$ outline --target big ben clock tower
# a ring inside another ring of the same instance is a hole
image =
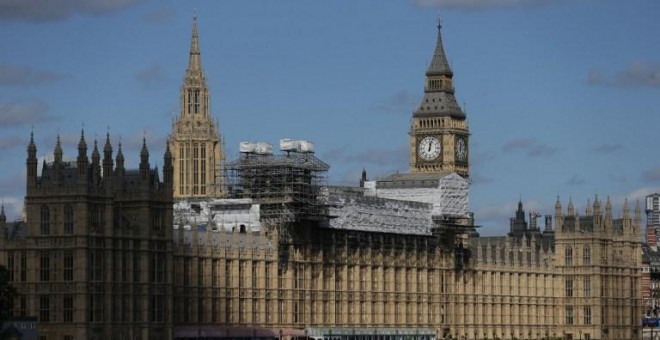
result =
[[[439,21],[438,28],[437,42],[432,60],[427,70],[424,95],[418,107],[414,112],[410,133],[410,169],[411,173],[445,174],[454,172],[465,178],[469,177],[469,131],[465,114],[458,104],[454,95],[453,78],[453,73],[447,60],[442,43],[441,26]]]

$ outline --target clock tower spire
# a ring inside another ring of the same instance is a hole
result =
[[[454,94],[453,73],[445,53],[442,38],[440,21],[439,20],[436,45],[432,59],[426,72],[426,79],[423,97],[418,107],[413,113],[413,118],[410,133],[410,171],[414,173],[436,173],[440,174],[454,172],[464,177],[469,177],[468,137],[469,131],[465,114],[457,102]]]

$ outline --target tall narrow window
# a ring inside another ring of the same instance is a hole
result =
[[[194,143],[193,148],[193,194],[198,194],[199,184],[199,145],[196,143]]]
[[[566,309],[566,324],[569,325],[573,325],[574,323],[574,310],[572,306],[567,306]]]
[[[584,309],[584,324],[587,325],[591,325],[592,321],[592,317],[591,308],[590,306],[585,306]]]
[[[565,280],[565,291],[566,297],[572,297],[573,295],[573,277],[571,276],[567,276]]]
[[[187,93],[188,112],[190,115],[193,111],[192,106],[192,90],[188,90]]]
[[[204,195],[206,194],[206,144],[201,142],[200,149],[200,184],[201,194]]]
[[[194,113],[196,114],[200,112],[200,91],[198,90],[194,90]]]
[[[46,323],[50,322],[50,300],[48,295],[41,295],[39,301],[39,322],[44,323]]]
[[[73,296],[69,295],[65,295],[63,298],[63,320],[66,324],[67,323],[73,322]]]
[[[590,276],[585,276],[584,279],[584,297],[586,298],[591,297],[591,280]]]
[[[180,143],[179,148],[179,194],[183,195],[184,193],[185,164],[184,155],[185,157],[184,149],[184,145]]]
[[[573,263],[573,256],[572,247],[570,246],[566,246],[565,251],[565,265],[567,266],[571,266]]]
[[[67,234],[72,234],[73,232],[73,220],[74,222],[73,215],[73,208],[71,205],[67,204],[64,208],[64,233]]]
[[[40,227],[41,235],[49,235],[50,231],[50,215],[48,206],[44,205],[42,205],[41,210],[41,214]]]
[[[25,282],[26,280],[27,272],[26,253],[24,252],[21,253],[20,264],[20,278],[21,282]]]
[[[46,282],[50,281],[50,258],[48,253],[43,251],[40,255],[40,281],[42,282]]]
[[[190,166],[191,168],[190,160],[191,162],[192,154],[191,143],[186,143],[185,146],[185,155],[184,157],[186,161],[186,168],[184,173],[185,179],[185,185],[184,194],[187,195],[191,193],[191,188],[190,190],[191,182],[190,173],[191,171]]]
[[[63,273],[64,281],[73,281],[73,252],[70,250],[68,250],[64,252],[63,259]]]
[[[591,257],[590,248],[587,244],[587,246],[584,246],[583,253],[583,264],[586,265],[590,265],[591,263]]]
[[[14,275],[15,271],[15,262],[14,255],[13,251],[8,253],[7,262],[7,270],[9,274],[9,282],[13,282],[15,279]]]

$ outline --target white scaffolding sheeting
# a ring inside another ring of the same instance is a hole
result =
[[[410,201],[429,203],[433,205],[432,214],[434,216],[446,215],[463,217],[468,215],[468,200],[469,184],[467,180],[455,173],[451,173],[437,179],[437,181],[430,181],[426,178],[426,183],[433,182],[433,185],[414,186],[415,181],[414,177],[398,179],[394,182],[389,182],[387,186],[381,186],[378,181],[365,183],[365,195],[374,194],[378,197],[397,200]]]
[[[260,230],[260,205],[253,203],[251,199],[210,199],[202,201],[194,201],[190,202],[185,200],[174,203],[174,228],[177,229],[181,226],[185,229],[189,229],[193,226],[205,226],[211,221],[213,230],[219,230],[223,229],[229,231],[235,228],[245,227],[246,230],[256,231]]]
[[[345,194],[334,192],[328,195],[327,202],[329,206],[330,222],[330,228],[386,233],[405,234],[430,235],[432,223],[431,216],[431,205],[415,202],[408,202],[350,194]]]

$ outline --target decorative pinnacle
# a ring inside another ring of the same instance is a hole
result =
[[[189,62],[189,67],[188,65],[189,70],[201,70],[201,63],[199,43],[197,20],[196,13],[193,17],[193,22],[191,44]]]
[[[436,75],[443,75],[451,77],[453,73],[449,64],[447,60],[443,45],[441,31],[441,26],[442,28],[440,17],[438,20],[438,26],[437,40],[435,49],[433,57],[429,66],[426,73],[427,76]]]

